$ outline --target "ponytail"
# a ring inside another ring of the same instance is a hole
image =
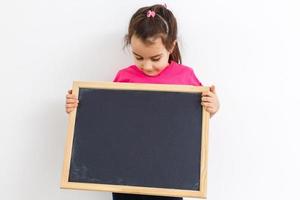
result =
[[[180,52],[177,41],[175,45],[175,46],[172,52],[169,57],[169,62],[174,61],[178,63],[179,64],[183,63],[182,62],[182,60]]]

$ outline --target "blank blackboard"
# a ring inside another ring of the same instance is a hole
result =
[[[62,188],[99,190],[115,192],[170,196],[205,197],[206,183],[206,146],[205,142],[208,123],[207,114],[200,104],[202,92],[208,88],[192,86],[165,85],[153,84],[107,83],[97,83],[75,82],[73,90],[78,95],[80,103],[76,111],[70,115],[68,135],[62,184]]]

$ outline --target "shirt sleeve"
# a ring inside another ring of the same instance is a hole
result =
[[[191,81],[193,85],[198,86],[202,86],[202,83],[199,81],[194,72],[194,70],[191,70]]]
[[[120,72],[120,70],[116,75],[113,81],[114,82],[119,82]]]

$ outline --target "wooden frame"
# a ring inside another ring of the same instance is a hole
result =
[[[76,116],[76,110],[70,113],[69,116],[67,136],[65,148],[61,184],[61,188],[68,189],[96,190],[103,191],[107,191],[119,193],[146,194],[145,195],[173,196],[180,197],[187,197],[206,198],[207,184],[207,166],[208,144],[209,113],[203,108],[202,113],[203,114],[202,119],[201,157],[200,176],[200,190],[198,191],[191,190],[171,189],[161,188],[115,185],[102,184],[69,182],[69,174],[71,158],[73,136]],[[83,82],[75,81],[73,84],[73,94],[78,96],[80,88],[92,88],[124,90],[163,91],[194,93],[201,93],[210,89],[207,87],[180,85],[154,84],[146,84],[103,82]]]

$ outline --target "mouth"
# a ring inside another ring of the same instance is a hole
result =
[[[152,72],[154,71],[151,72],[143,71],[143,73],[149,76],[155,76],[159,74],[159,72]]]

